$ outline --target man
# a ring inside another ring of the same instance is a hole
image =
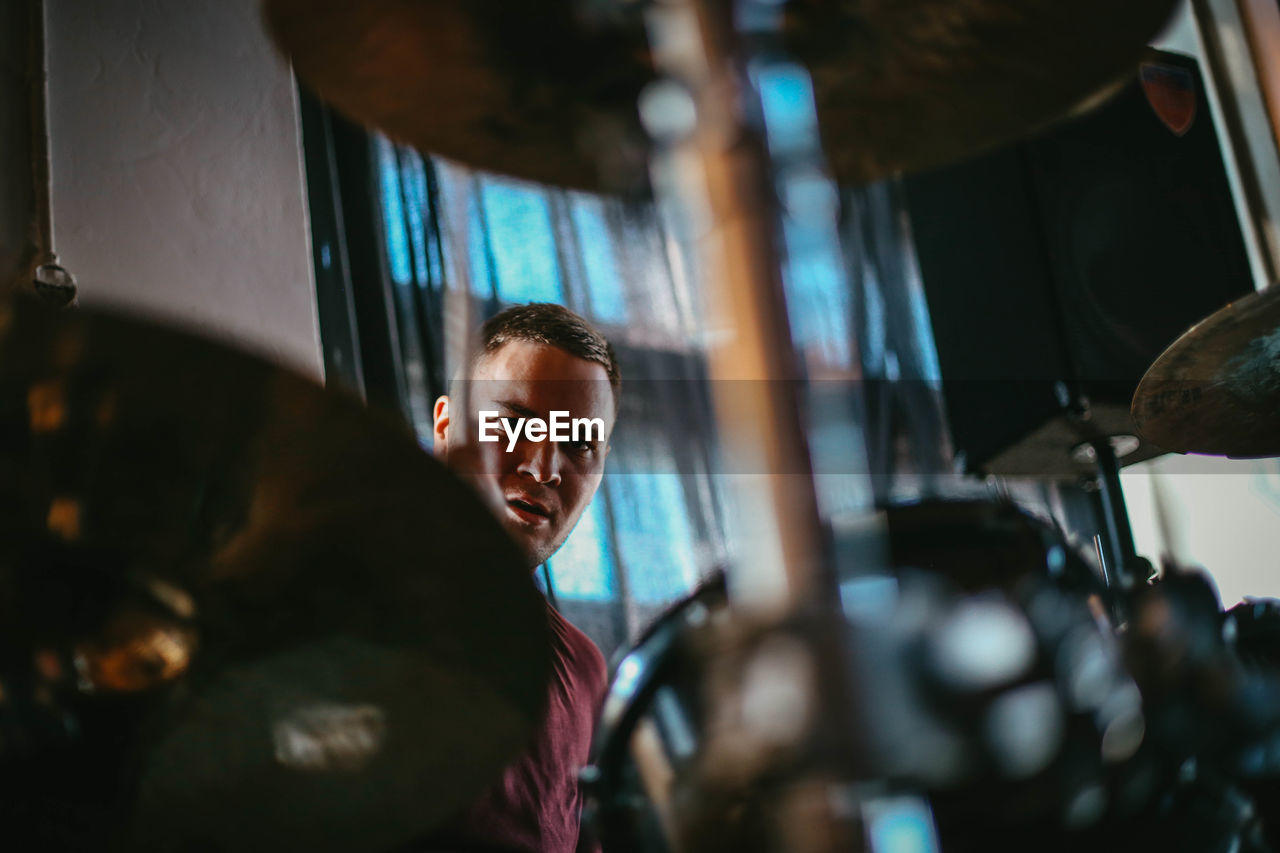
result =
[[[468,417],[453,409],[449,396],[439,397],[434,406],[434,451],[486,496],[533,571],[562,545],[598,490],[618,407],[619,371],[612,348],[604,338],[573,312],[554,304],[531,304],[502,311],[482,327],[480,352],[468,370]],[[592,641],[548,606],[553,642],[553,671],[545,719],[530,748],[508,767],[500,781],[432,842],[462,849],[571,853],[577,846],[580,804],[577,772],[587,761],[595,716],[607,688],[604,660]],[[531,426],[555,421],[575,420],[580,429],[563,428],[553,441],[552,431]]]

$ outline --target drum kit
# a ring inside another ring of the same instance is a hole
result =
[[[551,666],[543,602],[483,503],[419,448],[407,430],[343,395],[194,334],[122,316],[16,302],[0,307],[0,633],[0,829],[40,850],[385,850],[426,832],[472,799],[520,749],[537,723]],[[833,572],[829,534],[807,478],[791,476],[754,506],[772,519],[752,557],[674,607],[619,661],[584,778],[588,828],[609,851],[1076,849],[1084,845],[1266,851],[1280,841],[1264,820],[1280,767],[1276,611],[1259,603],[1224,613],[1202,577],[1170,566],[1159,583],[1130,590],[1106,584],[1060,531],[1006,504],[941,501],[872,512],[847,552],[871,556],[854,571]],[[1174,6],[1173,1],[923,0],[555,0],[535,5],[485,0],[265,0],[264,21],[303,82],[341,112],[425,151],[512,176],[595,192],[662,193],[695,162],[705,196],[708,282],[737,341],[712,359],[713,378],[797,378],[773,246],[777,200],[750,69],[783,57],[808,70],[818,125],[805,159],[850,185],[939,164],[1018,137],[1089,106],[1124,81]],[[1172,451],[1239,456],[1280,456],[1280,299],[1274,287],[1226,307],[1187,332],[1151,368],[1133,401],[1143,436]],[[799,401],[774,395],[721,409],[725,424],[750,425],[729,445],[811,472]]]

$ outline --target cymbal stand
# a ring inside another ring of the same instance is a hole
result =
[[[778,45],[785,3],[754,0],[659,0],[646,8],[646,23],[659,80],[647,88],[640,99],[641,119],[658,146],[650,167],[659,204],[676,199],[675,214],[696,241],[701,275],[708,283],[711,312],[709,357],[713,400],[722,429],[723,458],[729,463],[737,523],[737,553],[727,572],[730,609],[747,638],[743,663],[725,679],[712,678],[713,730],[708,739],[710,773],[743,781],[781,773],[788,782],[771,796],[782,850],[832,850],[833,838],[850,832],[848,815],[829,812],[856,771],[851,688],[829,537],[822,518],[805,415],[804,370],[797,353],[785,300],[778,196],[788,174],[825,180],[815,122],[789,141],[767,136],[760,95],[750,77],[766,65],[761,47]],[[775,724],[780,715],[750,706],[765,693],[753,692],[752,673],[764,673],[769,695],[793,695],[802,722],[782,732]],[[786,159],[779,186],[770,178],[780,152]],[[815,820],[832,828],[831,834],[808,832]],[[863,486],[870,506],[871,484],[865,476]],[[797,813],[809,814],[814,820],[793,820]]]
[[[1139,585],[1139,573],[1140,559],[1137,552],[1120,479],[1120,468],[1117,455],[1109,437],[1101,437],[1088,442],[1089,454],[1095,466],[1097,490],[1096,494],[1098,515],[1102,531],[1096,544],[1106,583],[1118,593],[1118,601]]]
[[[29,53],[30,111],[33,188],[35,212],[33,230],[37,245],[31,273],[31,285],[38,296],[59,307],[75,303],[77,293],[75,277],[60,263],[54,248],[54,217],[52,201],[51,159],[48,112],[48,55],[45,33],[46,13],[44,0],[32,0],[29,4],[30,24]]]
[[[802,375],[792,339],[782,281],[775,192],[769,180],[770,158],[758,124],[759,104],[747,78],[742,45],[734,18],[758,11],[780,16],[782,4],[712,0],[672,0],[653,4],[645,14],[656,66],[662,78],[641,95],[641,116],[660,148],[653,164],[654,184],[661,203],[673,198],[697,242],[702,275],[710,284],[711,318],[710,365],[715,406],[725,428],[725,459],[754,467],[734,476],[744,539],[738,568],[729,576],[733,601],[765,617],[783,614],[820,594],[825,564],[825,534],[820,524],[807,439],[798,397]]]

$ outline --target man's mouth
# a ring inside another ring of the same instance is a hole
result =
[[[528,524],[534,524],[549,523],[551,514],[549,509],[544,505],[525,496],[507,496],[506,503],[509,511],[519,520]]]

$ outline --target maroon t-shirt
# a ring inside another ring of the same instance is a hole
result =
[[[588,759],[595,718],[607,688],[606,668],[602,655],[589,638],[548,605],[553,645],[553,670],[549,691],[547,712],[531,746],[508,766],[500,780],[477,800],[460,817],[415,850],[499,851],[510,853],[574,853],[578,839],[581,802],[577,775]]]

